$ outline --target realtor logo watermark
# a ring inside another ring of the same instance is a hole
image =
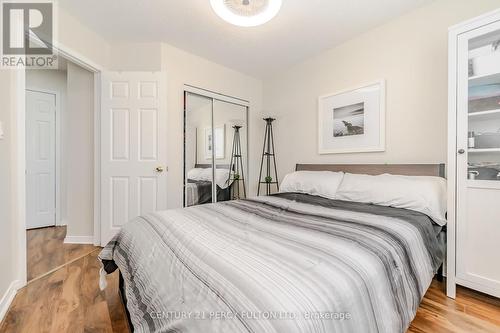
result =
[[[57,69],[57,57],[52,46],[54,34],[54,7],[52,1],[28,2],[21,2],[3,1],[1,6],[2,10],[2,21],[1,30],[2,42],[0,67],[5,68],[20,68],[24,67],[42,69]]]

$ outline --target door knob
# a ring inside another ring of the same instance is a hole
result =
[[[463,149],[459,149],[458,152],[458,154],[464,154],[465,152],[465,150]]]
[[[160,173],[162,173],[164,170],[162,166],[157,166],[155,170]]]

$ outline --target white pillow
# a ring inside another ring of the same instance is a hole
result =
[[[424,213],[434,220],[434,222],[442,226],[446,224],[446,216],[445,218],[447,204],[446,179],[438,177],[416,176],[405,176],[385,174],[376,176],[346,173],[336,195],[336,199],[350,201],[375,204],[385,206],[408,209]]]
[[[337,191],[344,175],[344,172],[318,171],[298,171],[286,175],[284,178],[280,187],[280,193],[293,192],[303,193],[313,195],[334,199]]]
[[[206,181],[211,181],[212,179],[212,168],[205,168],[201,171],[199,180]]]
[[[196,168],[189,170],[187,174],[187,178],[189,179],[196,180],[201,180],[202,174],[205,169],[201,168]]]

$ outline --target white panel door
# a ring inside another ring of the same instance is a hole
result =
[[[33,228],[55,225],[55,157],[55,131],[56,109],[56,99],[54,94],[28,90],[26,92],[26,225],[28,229]]]
[[[105,245],[127,221],[137,216],[160,210],[166,209],[167,178],[166,153],[166,114],[164,76],[164,72],[108,72],[102,74],[101,117],[101,244]]]

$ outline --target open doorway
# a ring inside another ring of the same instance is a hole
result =
[[[26,204],[27,280],[31,281],[47,274],[98,249],[94,244],[94,232],[93,228],[94,212],[94,114],[95,99],[94,73],[68,60],[60,58],[57,70],[51,69],[26,69],[25,74],[25,113],[26,195]]]

